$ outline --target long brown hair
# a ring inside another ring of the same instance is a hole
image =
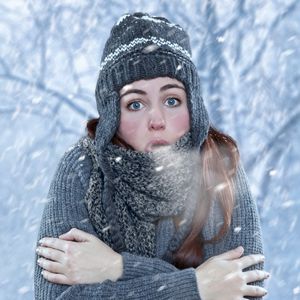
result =
[[[233,183],[232,179],[236,171],[240,156],[237,145],[234,139],[218,130],[210,125],[208,136],[200,147],[200,166],[202,171],[201,175],[199,200],[197,203],[197,208],[193,219],[191,231],[177,251],[172,254],[172,261],[173,265],[180,269],[191,267],[198,267],[203,259],[204,253],[203,248],[206,243],[214,243],[221,239],[229,229],[234,205]],[[206,222],[213,199],[217,199],[223,214],[223,224],[216,235],[211,240],[206,240],[202,237],[201,232]],[[94,139],[99,118],[88,120],[86,128],[89,136]],[[116,136],[114,136],[112,142],[123,147],[133,149],[132,147]],[[181,219],[179,217],[174,218],[175,224],[178,228]]]

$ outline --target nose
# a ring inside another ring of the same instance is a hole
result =
[[[158,130],[165,129],[166,124],[164,116],[161,110],[159,109],[152,109],[152,110],[149,116],[149,129],[152,130]]]

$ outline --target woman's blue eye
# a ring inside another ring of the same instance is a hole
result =
[[[178,106],[180,102],[177,98],[168,98],[166,102],[168,102],[169,106]]]
[[[128,108],[131,110],[139,110],[141,107],[141,103],[139,101],[135,101],[133,102],[132,102],[128,104]]]
[[[139,101],[133,101],[127,105],[127,108],[130,110],[136,111],[141,109],[142,107],[143,109],[143,104]],[[171,97],[169,99],[168,97],[166,101],[167,105],[167,106],[174,107],[178,106],[180,104],[180,100],[176,99],[178,98]]]

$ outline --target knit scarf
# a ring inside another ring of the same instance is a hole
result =
[[[156,233],[157,223],[164,218],[172,218],[179,215],[182,220],[179,227],[169,243],[168,253],[176,250],[189,231],[197,198],[194,187],[197,183],[197,172],[199,168],[198,155],[192,151],[192,143],[190,131],[179,139],[175,144],[161,147],[156,151],[146,153],[128,149],[109,143],[101,154],[101,158],[105,160],[106,164],[105,170],[100,168],[99,155],[96,150],[94,141],[90,137],[85,137],[80,141],[93,161],[93,166],[88,189],[84,200],[86,204],[91,221],[100,239],[116,250],[129,252],[149,257],[155,257]]]

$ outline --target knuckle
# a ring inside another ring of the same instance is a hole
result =
[[[65,253],[68,254],[72,254],[73,248],[71,243],[67,242],[65,244]]]
[[[255,265],[257,262],[256,256],[254,255],[250,255],[246,257],[244,261],[244,264],[248,266],[248,267],[251,266]]]
[[[57,253],[54,252],[51,257],[51,260],[56,261],[58,261],[58,257]]]
[[[48,281],[55,282],[56,277],[55,276],[55,275],[50,273],[46,271],[43,271],[43,274],[44,278],[48,280]]]
[[[44,269],[42,272],[42,276],[46,279],[48,280],[48,274]]]
[[[255,288],[255,292],[256,296],[260,295],[261,291],[259,287],[257,285]]]
[[[263,256],[259,254],[255,254],[254,256],[253,254],[253,260],[255,264],[261,262],[262,262],[262,258]]]
[[[72,228],[70,231],[72,233],[74,233],[78,230],[76,228]]]
[[[48,273],[48,276],[49,280],[53,281],[51,282],[56,282],[56,276],[53,274]]]
[[[255,296],[264,296],[266,294],[266,290],[265,289],[258,286],[256,286],[255,289]]]
[[[232,262],[232,266],[234,270],[241,270],[242,269],[241,262],[237,260]]]
[[[70,282],[72,285],[80,283],[79,282],[79,276],[73,273],[72,273],[69,278]]]
[[[247,284],[245,283],[242,285],[241,286],[239,292],[240,290],[241,295],[245,295],[246,294]]]
[[[256,271],[257,275],[257,279],[264,279],[265,277],[265,272],[263,271],[258,270]]]
[[[255,263],[260,261],[260,255],[252,255],[252,258]]]
[[[248,259],[249,263],[253,265],[254,264],[256,260],[254,255],[253,254],[249,254],[251,255],[248,255]]]
[[[43,267],[43,268],[48,269],[49,269],[49,262],[47,260],[43,259],[42,261],[41,259],[41,263]]]
[[[44,257],[48,257],[51,253],[51,250],[48,248],[43,248],[41,252],[42,253]]]
[[[52,240],[50,239],[52,238],[43,238],[44,244],[47,245],[51,245]]]
[[[236,277],[236,281],[239,285],[241,287],[246,283],[245,276],[243,273],[244,272],[238,272]]]
[[[237,273],[237,277],[240,279],[245,280],[245,273],[241,271],[240,271],[238,272]]]
[[[71,269],[72,267],[72,259],[71,261],[70,257],[66,256],[68,257],[65,257],[64,262],[64,266],[65,264],[66,268]]]

